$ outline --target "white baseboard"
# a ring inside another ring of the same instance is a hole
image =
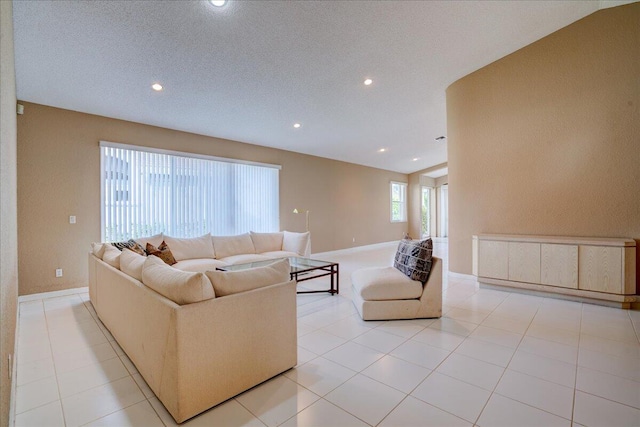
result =
[[[56,291],[47,292],[27,295],[19,296],[18,300],[19,304],[21,302],[32,301],[46,298],[50,298],[59,297],[77,294],[88,293],[88,287],[80,287],[78,288],[74,288]]]
[[[465,274],[453,272],[449,271],[448,274],[449,277],[464,279],[466,279],[475,281],[477,277],[471,274]]]
[[[357,252],[364,250],[369,250],[381,248],[398,244],[398,240],[392,241],[373,244],[354,247],[324,252],[316,253],[312,253],[311,258],[317,256],[330,256],[347,254]]]

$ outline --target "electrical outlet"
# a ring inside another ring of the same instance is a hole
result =
[[[69,223],[72,224],[76,224],[76,216],[72,216],[74,215],[70,216],[69,217]]]
[[[8,357],[8,377],[10,381],[12,377],[13,368],[12,359],[12,354],[9,354]]]
[[[356,242],[356,238],[354,237],[353,236],[352,242],[355,243]]]
[[[60,268],[59,268],[55,270],[55,277],[58,278],[63,277],[63,270]]]

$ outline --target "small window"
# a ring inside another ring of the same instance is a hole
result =
[[[391,182],[391,222],[407,222],[407,204],[406,200],[407,188],[407,184],[398,182]]]

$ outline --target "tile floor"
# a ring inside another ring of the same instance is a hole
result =
[[[230,400],[185,423],[191,426],[422,426],[640,426],[640,312],[481,289],[472,278],[449,273],[444,279],[444,315],[441,319],[381,322],[363,322],[350,302],[350,273],[358,267],[390,264],[396,245],[324,256],[341,264],[341,295],[298,295],[299,366]],[[15,426],[169,426],[176,425],[132,364],[96,316],[86,293],[20,302]],[[435,253],[447,262],[447,243],[435,243]]]

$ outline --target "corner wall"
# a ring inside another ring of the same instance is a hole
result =
[[[87,114],[25,102],[25,113],[18,118],[18,215],[20,295],[87,286],[86,255],[90,248],[90,242],[100,240],[100,140],[282,165],[280,173],[280,225],[283,230],[305,231],[305,215],[292,214],[294,208],[310,211],[310,229],[312,236],[312,251],[316,253],[400,239],[408,224],[390,222],[390,180],[407,182],[407,175],[306,155]],[[63,278],[55,278],[55,268],[63,268]],[[77,223],[71,226],[67,220],[70,215],[77,216]]]
[[[524,48],[453,83],[447,90],[449,189],[449,265],[452,272],[471,274],[471,235],[479,233],[489,233],[640,238],[640,2],[596,12]]]
[[[13,367],[8,363],[8,356],[11,354],[14,361],[18,285],[17,254],[16,181],[16,98],[12,8],[12,1],[0,1],[0,201],[0,364],[0,426],[9,426],[11,403],[10,405],[12,383],[8,378]]]

